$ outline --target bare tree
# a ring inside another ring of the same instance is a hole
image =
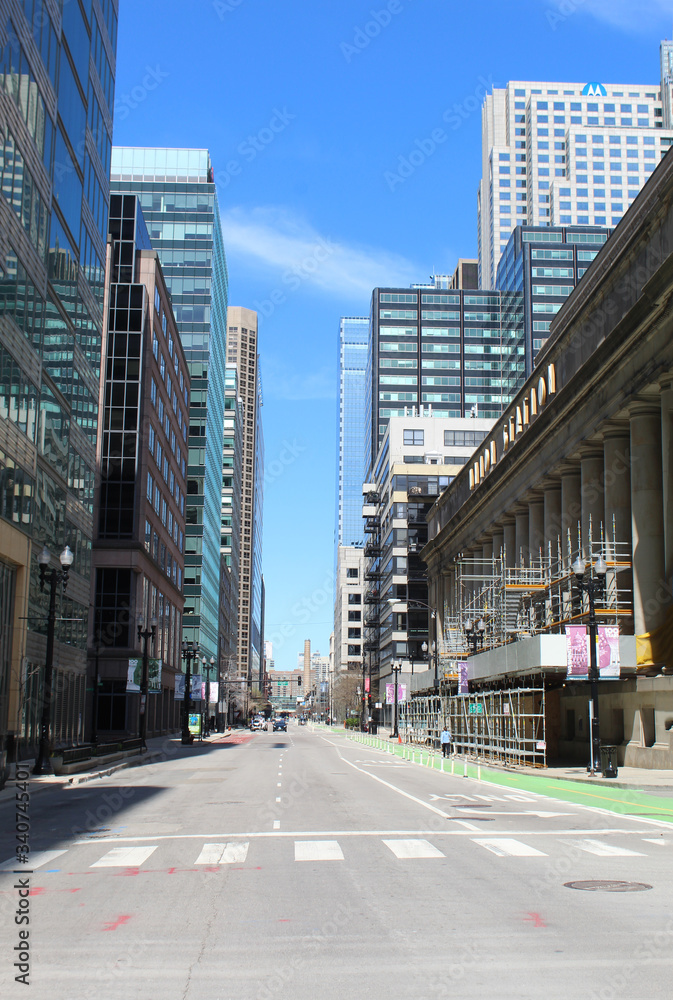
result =
[[[351,710],[360,711],[361,705],[360,674],[348,672],[338,676],[334,682],[332,698],[333,713],[338,721],[342,721],[349,716]]]

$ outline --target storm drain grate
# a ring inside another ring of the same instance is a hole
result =
[[[564,883],[564,886],[573,889],[589,891],[624,892],[635,892],[649,890],[653,888],[651,885],[639,882],[630,882],[618,880],[590,880],[586,881],[576,881]]]

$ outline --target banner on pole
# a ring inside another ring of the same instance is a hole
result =
[[[458,694],[466,694],[469,692],[468,675],[468,661],[461,661],[458,668],[459,680]]]
[[[619,626],[599,626],[597,630],[597,661],[600,679],[620,678],[619,631]]]
[[[587,679],[589,672],[589,639],[586,626],[569,625],[565,626],[566,635],[567,675],[568,679]]]
[[[126,689],[127,693],[139,693],[141,689],[142,681],[143,662],[142,658],[133,658],[128,660],[127,683]],[[161,681],[162,659],[148,658],[148,693],[161,693]]]
[[[395,700],[395,685],[392,683],[386,683],[386,702],[389,704],[394,704]],[[406,696],[407,684],[398,684],[398,703],[406,700]]]

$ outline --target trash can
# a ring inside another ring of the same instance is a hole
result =
[[[601,756],[601,768],[602,776],[606,778],[614,778],[618,776],[617,759],[617,746],[603,745],[600,750]]]

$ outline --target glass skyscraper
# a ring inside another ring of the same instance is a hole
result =
[[[224,422],[226,316],[228,292],[228,278],[217,197],[209,153],[206,149],[160,149],[117,147],[112,150],[111,191],[138,194],[153,247],[157,250],[172,298],[173,308],[191,376],[187,499],[183,638],[197,643],[205,658],[218,657],[223,432]]]
[[[103,312],[104,277],[118,4],[108,0],[55,4],[37,0],[21,3],[0,2],[0,487],[0,782],[10,741],[18,759],[34,750],[45,689],[46,626],[50,588],[40,591],[37,555],[46,544],[55,567],[66,543],[75,555],[66,592],[57,595],[52,702],[52,740],[58,745],[83,738],[89,617],[94,488]]]
[[[335,541],[335,567],[339,546],[349,546],[361,544],[363,536],[362,519],[362,485],[365,473],[365,423],[367,348],[369,331],[369,317],[342,317],[339,324],[338,355],[339,389],[337,403],[337,483]]]

